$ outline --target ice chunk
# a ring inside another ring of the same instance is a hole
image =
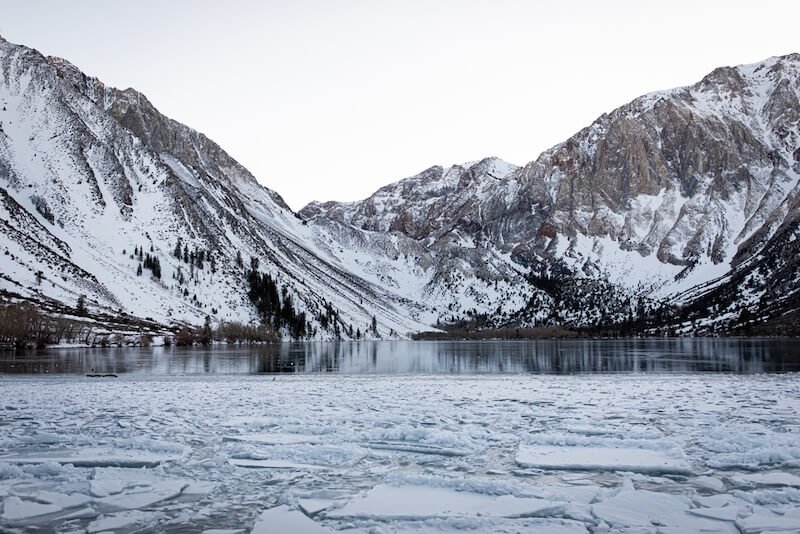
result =
[[[77,467],[129,467],[133,468],[148,467],[153,467],[164,462],[176,460],[180,456],[169,454],[164,454],[145,451],[117,449],[93,448],[88,447],[81,449],[67,449],[49,450],[45,452],[39,451],[35,453],[18,453],[0,457],[2,461],[18,464],[42,464],[46,463],[71,464]]]
[[[286,505],[282,505],[277,507],[266,510],[259,516],[254,525],[251,534],[265,534],[280,533],[305,534],[330,534],[332,531],[323,527],[308,517],[300,511],[292,510]]]
[[[180,495],[183,489],[188,486],[187,482],[180,480],[165,480],[155,482],[143,487],[138,487],[133,490],[98,499],[95,502],[107,508],[117,510],[128,510],[145,508],[159,502],[174,498]]]
[[[193,481],[187,486],[182,490],[182,495],[205,495],[210,493],[214,490],[217,485],[213,482],[199,481]]]
[[[124,488],[122,480],[115,478],[102,478],[93,480],[90,483],[90,493],[95,497],[105,497],[122,492]]]
[[[768,447],[758,447],[751,451],[721,454],[715,456],[708,461],[709,466],[719,469],[756,469],[766,466],[778,467],[782,465],[792,466],[800,464],[800,447],[795,447],[788,446],[784,448]]]
[[[743,534],[753,534],[765,532],[774,532],[797,533],[800,529],[800,510],[795,509],[783,515],[764,513],[757,513],[743,519],[737,520],[735,524]]]
[[[458,491],[450,488],[419,486],[394,486],[383,484],[375,487],[363,497],[352,500],[343,507],[327,513],[326,517],[343,517],[417,520],[435,517],[460,516],[471,516],[518,517],[548,515],[548,511],[559,509],[563,504],[547,500],[534,498],[521,498],[510,495],[498,496]]]
[[[592,511],[595,516],[611,525],[630,526],[651,526],[655,524],[665,524],[664,519],[672,514],[685,512],[691,507],[688,498],[642,490],[623,490],[615,496],[607,500],[592,506]]]
[[[736,533],[736,528],[731,522],[719,521],[691,514],[691,500],[687,497],[644,490],[623,489],[615,496],[602,502],[592,505],[592,512],[596,518],[607,523],[613,527],[628,529],[639,527],[652,528],[658,526],[658,532],[679,533],[685,532]]]
[[[87,519],[96,517],[97,513],[94,508],[88,506],[79,509],[68,514],[60,517],[61,520],[65,521],[75,519]]]
[[[731,476],[730,479],[733,483],[740,485],[784,486],[796,487],[800,487],[800,477],[790,473],[774,471],[772,472],[741,474]]]
[[[723,506],[725,507],[704,508],[690,509],[689,513],[702,517],[723,521],[734,521],[741,515],[747,512],[741,508],[734,506]]]
[[[308,515],[313,515],[332,506],[337,501],[330,499],[310,498],[298,499],[298,503],[301,509]]]
[[[4,499],[3,504],[3,511],[2,518],[9,521],[18,521],[35,517],[56,513],[62,510],[62,507],[54,504],[44,504],[27,500],[23,500],[16,496],[11,496]]]
[[[426,444],[417,442],[397,441],[373,441],[366,444],[366,446],[372,449],[389,450],[403,452],[449,456],[466,456],[471,452],[463,449]]]
[[[701,476],[695,478],[691,480],[692,484],[693,484],[699,488],[711,490],[719,492],[724,491],[726,485],[718,478],[710,476]]]
[[[236,458],[232,458],[228,462],[238,467],[252,468],[275,469],[321,470],[330,469],[329,467],[320,465],[299,463],[281,460],[240,459]]]
[[[692,474],[693,470],[684,457],[677,457],[669,451],[636,448],[585,446],[521,445],[518,452],[516,460],[519,466],[551,469],[601,471],[610,470],[657,474]]]
[[[56,505],[64,509],[73,508],[87,504],[91,501],[91,497],[87,495],[76,493],[67,494],[48,491],[39,491],[35,493],[34,498],[39,502]]]
[[[153,525],[162,514],[155,512],[132,510],[101,517],[96,520],[91,522],[87,527],[87,532],[90,534],[106,531],[129,529],[133,527],[141,527]]]
[[[314,435],[283,433],[257,433],[255,434],[229,435],[223,436],[223,441],[227,441],[256,443],[272,445],[311,444],[316,444],[323,443],[322,437]]]

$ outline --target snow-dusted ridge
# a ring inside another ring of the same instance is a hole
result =
[[[647,94],[603,116],[568,140],[521,167],[493,158],[447,167],[437,166],[382,188],[363,201],[312,203],[297,214],[207,137],[160,114],[140,92],[110,88],[67,62],[0,39],[0,232],[2,236],[0,290],[17,298],[54,301],[72,307],[83,294],[91,311],[147,317],[159,323],[258,320],[245,277],[251,258],[283,288],[297,313],[304,312],[311,337],[399,336],[449,323],[478,326],[595,325],[631,321],[663,305],[683,305],[672,325],[682,333],[714,328],[741,329],[750,321],[778,321],[800,307],[796,258],[800,171],[800,56],[793,54],[751,65],[719,68],[694,86]],[[160,260],[161,279],[147,269],[136,275],[145,253]],[[178,242],[190,254],[203,252],[203,269],[174,254]],[[332,309],[339,315],[332,322],[322,318]]]
[[[797,226],[800,167],[800,55],[793,54],[750,65],[718,68],[696,85],[648,94],[597,119],[594,123],[523,167],[506,166],[507,172],[495,173],[496,158],[447,169],[437,167],[383,188],[365,200],[354,203],[313,203],[299,212],[320,224],[349,224],[365,230],[387,232],[420,245],[434,274],[424,289],[441,298],[448,311],[438,318],[461,317],[472,308],[493,315],[496,322],[563,322],[576,325],[619,321],[656,301],[686,306],[708,292],[711,280],[717,289],[680,331],[695,331],[716,324],[727,330],[746,327],[742,313],[772,321],[800,307],[796,296],[800,283],[791,273],[797,265],[790,252]],[[554,296],[543,284],[526,284],[513,275],[531,272],[612,284],[589,292],[611,290],[614,302],[584,302],[588,295],[580,290]],[[487,291],[484,279],[510,282],[519,291],[517,299],[528,303],[522,315],[499,316],[492,307],[509,303],[507,296]],[[781,305],[765,304],[771,286],[780,283],[787,293]],[[466,285],[490,297],[485,302],[465,302],[460,292]],[[744,269],[760,269],[760,277],[747,275],[748,288],[741,288]]]
[[[427,327],[414,319],[414,305],[406,305],[395,296],[341,268],[336,257],[313,245],[313,232],[288,208],[278,194],[258,184],[250,173],[202,134],[162,116],[141,94],[131,89],[119,91],[85,75],[63,60],[45,57],[33,50],[0,40],[0,210],[3,215],[2,290],[33,300],[52,299],[74,307],[80,295],[86,295],[89,311],[124,312],[163,323],[186,322],[201,325],[207,315],[214,321],[253,321],[258,317],[248,298],[244,270],[252,258],[259,259],[259,268],[285,286],[296,310],[305,313],[314,337],[334,337],[334,328],[322,329],[317,318],[328,303],[340,314],[336,330],[346,338],[350,330],[366,332],[375,316],[378,331],[371,335],[400,335]],[[160,259],[161,278],[137,273],[140,249]],[[191,253],[204,251],[205,265],[202,269],[173,255],[178,241]],[[235,263],[237,252],[247,264],[242,268]]]

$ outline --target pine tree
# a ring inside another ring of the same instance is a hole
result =
[[[141,262],[140,264],[139,262],[136,273],[138,275],[136,276],[141,276],[143,271]]]

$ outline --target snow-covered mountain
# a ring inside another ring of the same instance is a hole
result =
[[[800,158],[800,55],[772,58],[756,65],[717,69],[695,86],[646,95],[596,120],[593,124],[521,168],[494,158],[446,168],[436,167],[383,188],[360,203],[312,203],[295,215],[276,192],[259,185],[251,174],[205,136],[160,114],[140,92],[110,88],[68,63],[0,39],[0,296],[69,309],[83,300],[91,313],[126,314],[164,324],[259,320],[252,297],[251,267],[275,283],[275,295],[263,297],[287,317],[284,335],[296,327],[315,338],[401,335],[442,325],[505,326],[556,324],[579,326],[629,322],[644,316],[686,332],[713,328],[742,329],[749,320],[765,325],[793,324],[800,298],[797,259]]]
[[[439,297],[446,308],[442,318],[463,318],[472,307],[491,316],[492,322],[595,324],[629,320],[666,304],[678,331],[747,328],[748,321],[791,321],[800,305],[796,247],[800,166],[800,55],[795,54],[741,67],[716,69],[696,85],[646,95],[601,117],[574,136],[542,154],[537,160],[518,168],[493,158],[447,169],[433,167],[416,176],[385,187],[363,202],[311,204],[300,215],[330,227],[353,227],[410,240],[419,247],[420,266],[427,267],[419,298]],[[528,303],[516,313],[497,314],[519,305],[521,298]],[[473,301],[464,298],[470,291],[478,295]],[[496,281],[500,291],[490,293]],[[370,253],[379,247],[364,246]]]
[[[259,270],[274,279],[283,306],[291,299],[293,313],[306,321],[307,332],[321,338],[371,330],[372,336],[415,331],[426,327],[415,319],[415,304],[400,301],[395,295],[344,270],[335,257],[312,246],[314,232],[289,209],[278,194],[258,184],[252,175],[206,136],[161,115],[143,95],[131,89],[118,90],[82,73],[70,63],[0,39],[0,266],[0,288],[6,296],[75,307],[83,294],[89,313],[128,314],[166,324],[181,322],[201,325],[205,319],[249,322],[259,317],[249,297],[246,271],[257,261]]]

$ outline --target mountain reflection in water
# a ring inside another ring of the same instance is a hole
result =
[[[0,373],[21,374],[42,374],[133,373],[158,375],[211,374],[304,373],[379,374],[493,374],[526,373],[562,374],[587,373],[676,373],[719,372],[745,374],[800,371],[800,349],[796,340],[784,339],[711,338],[675,338],[669,339],[481,341],[387,341],[286,343],[270,345],[242,346],[126,348],[63,349],[17,352],[0,352]]]

